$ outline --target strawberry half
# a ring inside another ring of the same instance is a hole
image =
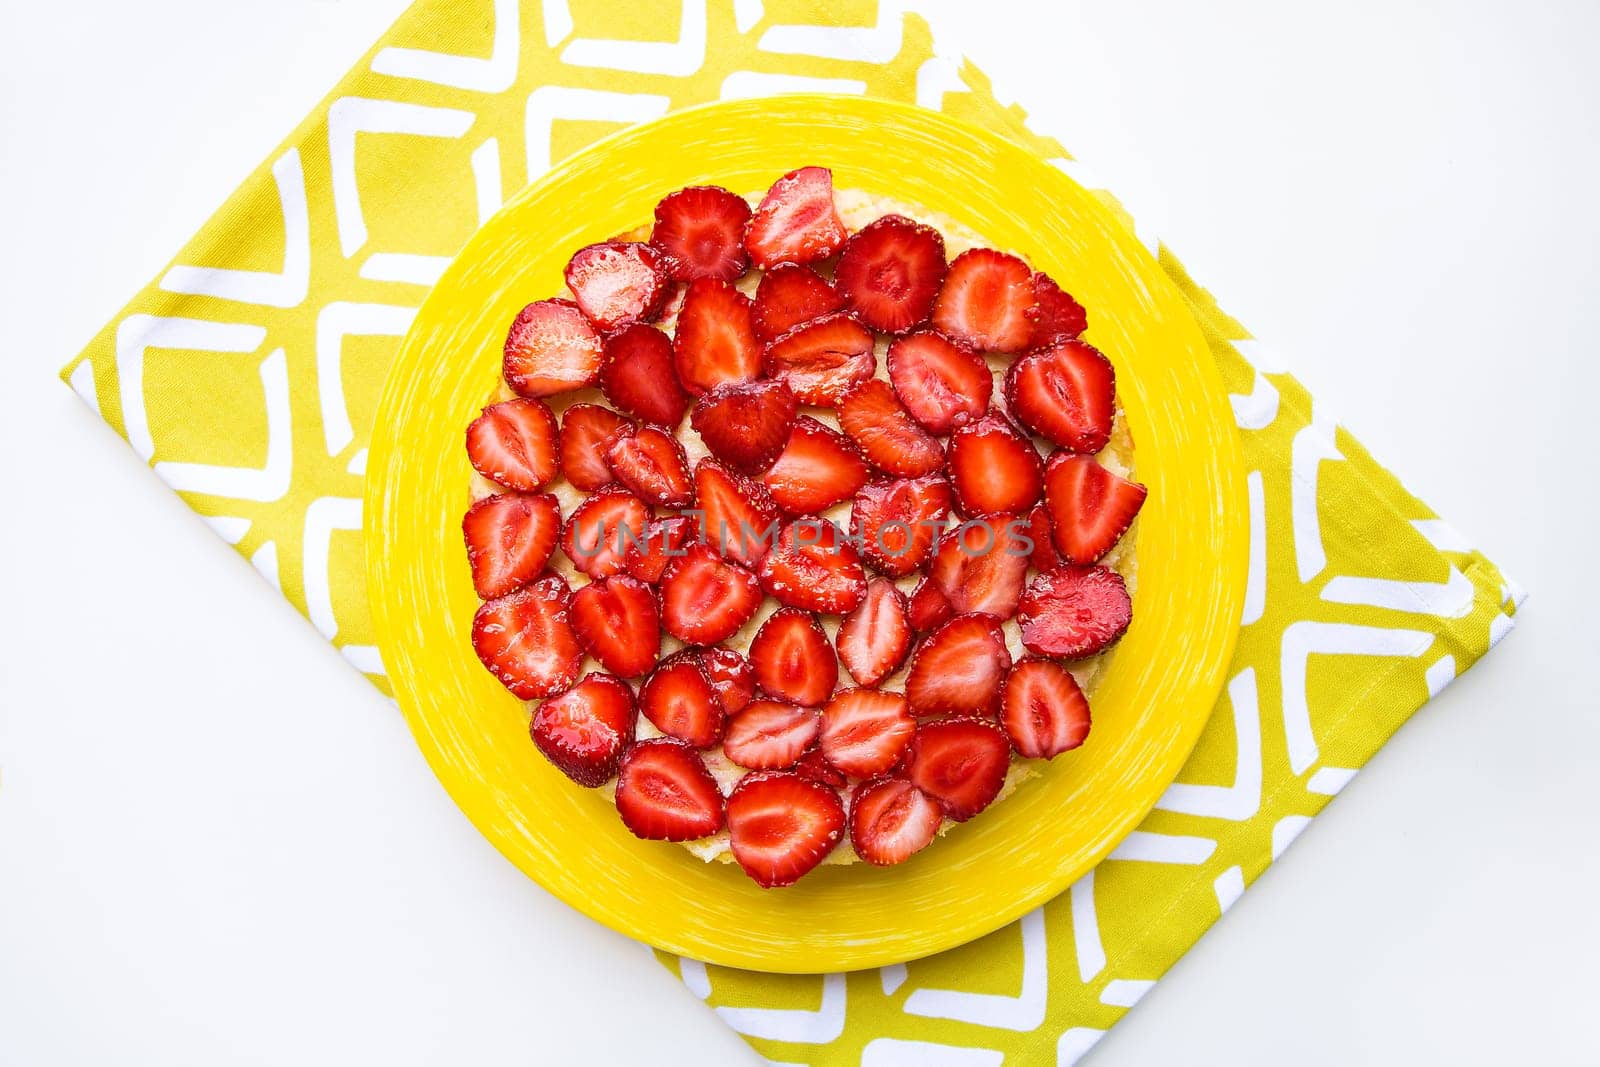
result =
[[[815,707],[827,700],[838,680],[838,662],[827,636],[812,614],[791,608],[780,608],[764,621],[749,646],[749,658],[761,691],[772,698],[804,707]]]
[[[744,234],[744,245],[755,265],[764,269],[781,262],[808,263],[827,258],[835,253],[846,240],[847,231],[834,206],[831,170],[812,166],[789,172],[773,184],[755,209]]]
[[[908,600],[907,618],[916,633],[928,633],[941,626],[951,618],[954,613],[952,606],[937,583],[931,577],[924,577],[917,585]]]
[[[780,455],[787,443],[797,415],[798,402],[792,391],[781,381],[757,380],[724,383],[696,400],[691,416],[691,424],[712,454],[746,475],[758,475],[770,468]]]
[[[869,582],[861,603],[842,620],[836,635],[838,657],[858,684],[869,687],[876,686],[899,669],[910,649],[912,630],[907,617],[908,607],[905,597],[889,579],[877,578]]]
[[[1053,535],[1047,507],[1042,501],[1032,509],[1019,532],[1027,537],[1032,543],[1030,562],[1034,569],[1041,573],[1047,572],[1060,565],[1060,560],[1054,548]]]
[[[560,522],[559,503],[553,495],[508,492],[482,498],[469,507],[463,519],[462,528],[474,586],[481,599],[488,600],[507,594],[538,577],[545,567],[554,549]]]
[[[847,783],[847,778],[827,761],[819,748],[813,747],[799,759],[792,769],[795,774],[834,789],[843,788]]]
[[[624,574],[588,583],[573,594],[570,606],[570,619],[574,631],[584,649],[609,671],[621,678],[641,676],[655,664],[660,651],[661,635],[656,600],[646,584]]]
[[[1033,580],[1025,591],[1019,606],[1022,645],[1036,655],[1078,660],[1102,651],[1122,636],[1131,621],[1131,600],[1121,575],[1106,567],[1066,565]]]
[[[988,408],[993,389],[993,376],[982,356],[964,345],[931,331],[922,331],[898,338],[889,345],[886,358],[887,370],[894,392],[911,416],[930,432],[940,436],[981,416]]]
[[[754,331],[750,299],[727,282],[703,278],[690,283],[677,319],[672,342],[677,376],[689,394],[698,396],[724,383],[754,379],[762,373],[762,346]]]
[[[758,285],[754,301],[753,322],[757,336],[764,342],[770,342],[792,328],[843,309],[844,301],[830,283],[808,267],[793,263],[783,263],[772,267],[764,273]]]
[[[871,222],[844,243],[835,271],[835,285],[857,317],[877,331],[898,334],[926,322],[947,270],[943,236],[936,229],[892,213]]]
[[[1014,353],[1026,349],[1034,327],[1029,314],[1035,303],[1032,273],[1022,259],[987,248],[974,248],[960,254],[951,263],[932,310],[932,324],[943,333],[982,351]]]
[[[943,466],[945,457],[939,442],[914,421],[895,396],[889,383],[877,378],[870,378],[850,388],[841,401],[838,413],[840,429],[852,440],[872,465],[891,476],[916,477],[932,473]]]
[[[753,575],[739,566],[724,561],[706,544],[689,545],[685,554],[671,561],[660,581],[661,622],[669,634],[690,645],[713,645],[728,639],[749,620],[761,604],[761,591]]]
[[[666,298],[669,282],[659,251],[647,244],[622,241],[607,241],[580,248],[569,261],[564,272],[565,281],[583,315],[600,331],[608,333],[628,324],[654,319]]]
[[[623,430],[632,431],[634,423],[608,408],[593,404],[576,404],[566,409],[562,416],[559,438],[561,472],[578,489],[588,491],[600,489],[611,482],[612,474],[606,455],[606,446],[611,438]]]
[[[583,661],[582,651],[568,621],[569,589],[560,576],[553,576],[481,605],[473,619],[472,644],[482,663],[512,694],[525,701],[566,690],[576,680]]]
[[[916,716],[991,714],[998,712],[1003,681],[1013,662],[997,620],[985,614],[956,615],[924,638],[913,657],[904,692]]]
[[[758,699],[729,719],[723,738],[723,752],[732,762],[752,770],[780,770],[793,766],[817,738],[819,717],[817,710],[774,700]]]
[[[991,515],[967,522],[941,537],[927,576],[939,589],[955,614],[983,613],[1000,620],[1010,619],[1016,612],[1026,579],[1030,557],[1021,550],[1027,545],[1018,536],[1015,520],[1006,515]]]
[[[843,533],[828,520],[808,518],[798,520],[785,527],[777,541],[760,562],[758,569],[761,587],[781,604],[806,611],[841,614],[851,611],[864,597],[867,583],[857,552]]]
[[[745,200],[723,188],[712,186],[686,187],[666,196],[656,205],[650,242],[661,254],[663,264],[672,278],[683,282],[705,277],[731,282],[745,272],[749,260],[743,245],[743,234],[752,212]]]
[[[627,684],[609,675],[592,672],[564,693],[544,701],[533,714],[530,724],[531,739],[547,759],[577,784],[593,789],[615,776],[623,752],[634,739],[635,707],[633,692]]]
[[[852,531],[867,562],[878,571],[893,577],[903,577],[912,573],[926,561],[950,508],[951,494],[949,485],[942,475],[934,474],[919,478],[868,483],[856,494],[852,503]]]
[[[933,842],[943,820],[943,810],[938,803],[907,780],[886,778],[863,783],[856,788],[851,801],[849,813],[850,840],[857,854],[869,863],[885,866],[901,863]]]
[[[629,749],[620,762],[615,802],[624,825],[638,837],[648,840],[685,841],[710,836],[724,827],[724,802],[716,782],[695,750],[679,740],[664,737],[640,741]]]
[[[650,516],[647,507],[639,500],[619,487],[596,492],[571,512],[562,533],[562,548],[576,568],[594,580],[622,573],[625,568],[627,550],[630,544],[642,544],[645,528]]]
[[[815,514],[854,495],[868,481],[868,466],[845,437],[809,416],[800,416],[796,420],[783,452],[761,479],[777,506],[789,514]]]
[[[832,789],[794,773],[778,772],[746,775],[727,798],[726,807],[733,856],[747,875],[764,888],[790,885],[820,864],[842,839],[846,814],[838,794]]]
[[[469,461],[480,474],[506,488],[521,491],[535,491],[555,478],[558,472],[556,419],[547,406],[539,400],[518,398],[488,406],[467,428],[466,443]]]
[[[688,505],[694,497],[683,448],[675,438],[657,428],[646,426],[633,433],[619,433],[612,438],[606,450],[606,460],[617,481],[643,500],[658,506],[676,507]]]
[[[718,692],[696,656],[679,654],[665,660],[652,671],[641,687],[639,695],[640,710],[657,729],[696,748],[706,748],[717,744],[722,738],[726,715]]]
[[[1079,340],[1065,340],[1015,361],[1004,380],[1007,405],[1013,415],[1034,432],[1071,452],[1096,453],[1107,445],[1112,431],[1115,408],[1115,374],[1109,359],[1091,346]]]
[[[1090,729],[1090,707],[1073,675],[1060,664],[1047,660],[1026,659],[1016,664],[1006,681],[1003,693],[1001,723],[1015,750],[1026,758],[1048,759],[1081,746]]]
[[[1058,452],[1049,459],[1044,478],[1045,498],[1056,549],[1065,563],[1091,563],[1099,559],[1117,543],[1137,516],[1147,495],[1147,487],[1124,479],[1102,466],[1091,457]]]
[[[1035,272],[1032,277],[1034,305],[1026,314],[1032,326],[1028,348],[1034,349],[1046,347],[1060,341],[1078,337],[1087,329],[1087,315],[1082,305],[1066,292],[1045,272]]]
[[[695,653],[696,658],[716,689],[726,714],[735,714],[755,699],[756,683],[753,669],[746,658],[736,650],[725,648],[702,648]]]
[[[698,538],[698,526],[691,516],[678,515],[648,521],[640,544],[626,544],[624,555],[624,566],[629,575],[643,582],[653,585],[659,581],[666,567],[672,559],[682,555],[686,546]]]
[[[938,801],[947,817],[958,822],[970,819],[994,801],[1004,784],[1010,761],[1010,747],[1005,734],[990,721],[971,718],[953,718],[919,725],[911,744],[908,765],[908,779],[920,790]]]
[[[779,512],[764,486],[729,469],[713,459],[705,458],[696,465],[694,477],[695,490],[701,516],[701,530],[704,538],[723,557],[753,566],[777,538]]]
[[[948,451],[948,465],[957,502],[963,512],[971,517],[993,513],[1023,514],[1039,500],[1043,485],[1043,462],[1032,441],[1021,433],[999,412],[992,411],[983,417],[959,428],[951,435]]]
[[[765,347],[764,366],[771,376],[786,383],[803,403],[814,405],[837,405],[851,386],[872,377],[876,367],[873,333],[847,312],[837,312],[797,326],[777,337]]]
[[[672,343],[665,333],[648,324],[634,323],[605,339],[605,362],[600,371],[600,386],[606,397],[617,409],[644,421],[667,427],[677,426],[690,402],[690,398],[678,381],[675,370]]]
[[[583,387],[596,382],[603,360],[603,349],[600,337],[571,300],[549,299],[529,304],[517,315],[508,332],[503,351],[503,375],[507,383],[518,395],[529,398],[539,398]]]
[[[840,691],[821,712],[819,745],[828,762],[850,777],[867,778],[888,772],[899,763],[917,727],[903,694],[859,688]]]

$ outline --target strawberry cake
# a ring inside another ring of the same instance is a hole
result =
[[[566,292],[525,306],[508,328],[501,395],[465,431],[474,482],[462,529],[479,606],[471,639],[482,664],[529,709],[531,742],[577,786],[603,790],[638,838],[682,843],[703,859],[735,862],[762,887],[790,885],[822,863],[898,864],[1009,793],[1041,764],[1083,744],[1102,658],[1131,622],[1132,524],[1143,503],[1109,360],[1084,340],[1087,312],[1047,274],[914,206],[834,186],[830,170],[812,165],[782,176],[762,195],[746,197],[712,186],[676,190],[658,203],[652,228],[575,250],[565,270]]]

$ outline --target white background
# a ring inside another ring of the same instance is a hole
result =
[[[434,782],[396,714],[58,382],[54,373],[174,251],[403,8],[401,0],[168,0],[56,4],[0,1],[0,717],[0,1064],[748,1062],[747,1048],[635,945],[569,912],[515,872],[468,825]],[[1374,452],[1533,592],[1515,634],[1414,719],[1303,838],[1096,1051],[1096,1063],[1596,1062],[1596,773],[1600,718],[1594,672],[1600,193],[1600,8],[1590,0],[1281,3],[1276,0],[1122,0],[1093,4],[951,3],[925,4],[937,26],[1109,183]]]

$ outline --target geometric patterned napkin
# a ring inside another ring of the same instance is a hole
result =
[[[973,65],[935,51],[928,25],[896,4],[726,0],[615,4],[609,0],[425,0],[408,11],[155,279],[100,333],[62,375],[219,534],[229,541],[355,665],[387,692],[368,617],[360,541],[362,482],[374,408],[390,359],[430,283],[484,217],[552,162],[621,127],[712,99],[802,90],[860,93],[917,103],[997,129],[1099,192],[1093,176],[995,96]],[[1243,631],[1223,695],[1189,763],[1146,821],[1070,891],[1005,929],[929,959],[842,976],[772,976],[659,957],[762,1055],[778,1062],[873,1065],[1071,1062],[1093,1045],[1242,893],[1415,710],[1485,653],[1509,628],[1523,593],[1385,470],[1196,284],[1155,236],[1134,228],[1192,303],[1232,399],[1248,471],[1251,553]],[[1109,192],[1098,194],[1133,227]]]

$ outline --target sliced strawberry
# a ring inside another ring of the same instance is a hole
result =
[[[765,888],[791,885],[822,862],[842,838],[845,824],[844,806],[835,790],[791,772],[747,774],[727,797],[726,808],[733,856],[749,877]]]
[[[892,213],[872,222],[846,240],[835,270],[835,284],[849,307],[865,324],[881,332],[900,333],[926,322],[946,271],[945,244],[938,230]]]
[[[689,645],[711,645],[726,640],[741,628],[761,605],[761,591],[753,575],[739,566],[724,561],[706,544],[693,544],[684,554],[669,563],[660,583],[661,621],[667,632]]]
[[[678,507],[687,505],[694,499],[684,449],[675,438],[656,428],[646,426],[633,433],[619,433],[612,438],[606,450],[606,460],[617,481],[642,499],[657,506]]]
[[[1090,727],[1090,707],[1073,675],[1060,664],[1047,660],[1025,659],[1015,665],[1006,681],[1003,693],[1001,723],[1015,750],[1026,758],[1050,759],[1063,752],[1079,747],[1087,737]]]
[[[531,738],[544,756],[578,785],[594,788],[614,777],[623,752],[634,740],[635,706],[632,689],[618,678],[592,672],[567,691],[544,701],[533,714],[530,725]]]
[[[996,513],[1021,514],[1029,510],[1040,497],[1043,479],[1043,462],[1032,442],[998,411],[991,411],[983,417],[959,428],[951,435],[948,451],[948,465],[957,502],[964,514],[974,516]]]
[[[730,761],[752,770],[778,770],[793,766],[816,739],[819,727],[819,714],[815,708],[805,708],[775,700],[757,699],[730,718],[723,739],[723,751]]]
[[[754,379],[762,373],[762,344],[755,334],[750,299],[727,282],[703,278],[689,284],[676,324],[672,344],[677,375],[686,391],[697,396],[724,383]]]
[[[656,205],[650,243],[658,250],[670,276],[681,282],[703,277],[732,282],[746,271],[748,260],[743,244],[743,234],[752,212],[745,200],[723,188],[712,186],[686,187],[666,196]]]
[[[652,585],[657,583],[671,560],[683,554],[686,546],[698,538],[698,525],[691,516],[677,515],[647,522],[641,544],[628,543],[624,551],[624,563],[627,573],[637,579]]]
[[[909,651],[913,633],[907,617],[908,608],[906,598],[889,579],[879,578],[869,581],[863,601],[841,621],[836,636],[837,655],[856,682],[863,686],[876,686],[899,669]]]
[[[793,768],[795,774],[834,789],[843,788],[847,783],[847,777],[831,765],[823,755],[820,748],[813,747],[803,755]]]
[[[571,300],[549,299],[526,305],[513,321],[506,339],[503,356],[503,375],[508,385],[521,397],[538,398],[579,388],[596,382],[603,360],[603,349],[600,337]]]
[[[903,577],[913,572],[926,561],[950,508],[951,494],[949,484],[941,474],[918,478],[868,483],[855,495],[852,505],[852,531],[867,562],[877,570],[892,577]]]
[[[721,741],[726,717],[723,705],[716,688],[705,672],[697,656],[680,654],[669,658],[656,667],[642,685],[639,695],[640,710],[656,728],[697,748],[707,748]]]
[[[746,475],[758,475],[773,466],[787,443],[797,415],[798,402],[794,394],[783,382],[770,380],[730,382],[714,388],[695,401],[690,423],[712,454]]]
[[[716,782],[695,750],[679,740],[664,737],[640,741],[631,747],[620,762],[615,802],[624,825],[637,836],[646,840],[683,841],[706,837],[724,828],[724,802]]]
[[[936,836],[943,819],[943,810],[938,802],[904,779],[885,778],[859,784],[852,797],[849,814],[851,843],[857,854],[867,862],[882,866],[900,863],[929,845]]]
[[[643,503],[625,490],[613,488],[600,491],[589,497],[570,514],[562,533],[562,548],[577,569],[595,580],[624,572],[627,548],[632,544],[642,544],[649,511]]]
[[[1028,348],[1042,348],[1060,341],[1078,337],[1087,327],[1087,315],[1082,305],[1066,292],[1045,272],[1035,272],[1032,277],[1034,305],[1026,314],[1032,326]]]
[[[749,646],[749,658],[761,690],[769,697],[804,707],[815,707],[827,700],[838,680],[838,662],[827,636],[812,614],[790,608],[780,608],[764,621]]]
[[[899,337],[889,345],[886,358],[887,370],[894,392],[913,418],[933,434],[942,435],[980,416],[987,410],[993,390],[993,376],[982,356],[963,345],[930,330]]]
[[[760,478],[778,507],[790,514],[815,514],[854,495],[868,479],[868,465],[845,437],[809,416],[800,416],[796,420],[789,439],[777,462]]]
[[[952,606],[937,583],[929,577],[924,577],[915,588],[908,601],[907,618],[916,633],[928,633],[943,625],[954,615]]]
[[[557,428],[555,417],[542,401],[518,397],[486,407],[480,416],[469,425],[466,435],[467,451],[472,467],[485,477],[509,489],[533,492],[553,480],[558,473]]]
[[[656,316],[667,296],[669,281],[660,253],[650,245],[636,242],[608,241],[583,247],[572,256],[565,269],[565,281],[583,315],[598,329],[608,333],[630,323],[648,321]]]
[[[606,443],[620,431],[633,429],[632,422],[608,408],[593,404],[576,404],[566,409],[562,416],[560,434],[560,461],[562,474],[577,488],[586,491],[600,489],[612,481],[612,473],[606,458]]]
[[[582,664],[582,651],[569,623],[569,589],[560,576],[551,576],[480,606],[473,620],[472,641],[475,651],[488,670],[519,699],[530,700],[559,692],[574,684]]]
[[[797,520],[784,528],[776,542],[758,564],[758,573],[762,588],[777,601],[789,607],[822,613],[841,614],[851,611],[864,598],[867,582],[857,552],[848,539],[833,523],[822,519],[806,518]]]
[[[850,777],[867,778],[888,772],[899,763],[917,727],[903,694],[859,688],[841,691],[831,699],[821,713],[820,748],[829,762]]]
[[[537,578],[544,569],[554,549],[560,522],[559,502],[552,494],[508,493],[486,496],[473,504],[463,518],[463,532],[475,589],[481,599],[487,600],[504,595]]]
[[[781,262],[808,263],[827,258],[835,253],[845,241],[848,233],[834,206],[831,170],[811,165],[786,174],[771,186],[753,213],[744,235],[744,245],[755,265],[764,269]]]
[[[851,386],[872,377],[876,367],[873,333],[847,312],[838,312],[797,326],[777,337],[767,345],[764,355],[765,368],[771,376],[785,382],[802,402],[813,405],[836,405]]]
[[[1090,563],[1099,559],[1115,545],[1137,516],[1147,495],[1147,487],[1124,479],[1102,466],[1091,457],[1058,452],[1051,456],[1045,471],[1045,501],[1050,517],[1055,547],[1066,563]]]
[[[660,650],[661,636],[656,599],[646,584],[626,575],[617,575],[590,583],[574,592],[570,607],[571,624],[580,644],[609,671],[621,678],[641,676],[655,664]]]
[[[936,584],[955,614],[983,613],[1000,620],[1010,619],[1016,612],[1026,579],[1029,559],[1014,520],[1008,515],[989,515],[968,522],[941,537],[928,570],[929,580]]]
[[[855,385],[847,392],[840,403],[838,416],[840,428],[856,445],[874,466],[891,476],[916,477],[934,472],[943,465],[945,456],[939,442],[913,420],[896,398],[889,382],[872,378]]]
[[[755,672],[746,658],[736,650],[718,647],[697,650],[697,658],[719,695],[725,712],[730,715],[738,712],[754,699],[756,688]]]
[[[1059,565],[1061,561],[1054,548],[1052,530],[1047,507],[1042,501],[1031,510],[1021,531],[1032,543],[1030,561],[1034,569],[1042,573],[1050,571]]]
[[[1031,653],[1073,660],[1096,654],[1115,642],[1124,633],[1131,620],[1132,606],[1123,578],[1116,572],[1106,567],[1066,565],[1031,581],[1021,600],[1019,610],[1022,643]]]
[[[779,513],[764,485],[743,476],[712,459],[704,458],[696,465],[694,477],[696,497],[701,515],[701,530],[706,541],[725,557],[749,565],[755,564],[777,538]]]
[[[1008,409],[1030,430],[1073,452],[1090,453],[1101,451],[1109,441],[1115,412],[1115,373],[1109,360],[1086,342],[1068,339],[1017,360],[1006,374],[1005,387]]]
[[[1010,747],[1005,734],[990,721],[972,718],[953,718],[919,725],[911,745],[908,769],[908,778],[919,789],[939,802],[946,816],[958,822],[971,818],[992,803],[1003,787],[1010,761]]]
[[[1029,313],[1035,304],[1032,273],[1022,259],[987,248],[974,248],[960,254],[951,263],[932,310],[932,323],[943,333],[984,352],[1018,352],[1026,349],[1034,328]]]
[[[634,323],[605,339],[605,362],[600,371],[600,385],[607,399],[618,409],[644,421],[667,427],[677,426],[691,400],[678,381],[674,367],[672,343],[665,333],[648,324]]]
[[[914,713],[920,717],[953,714],[994,714],[999,710],[1002,683],[1013,662],[997,620],[986,614],[957,615],[925,637],[914,654],[904,690]]]
[[[769,342],[794,327],[840,310],[844,307],[844,300],[827,280],[808,267],[793,263],[781,263],[767,270],[759,283],[754,301],[753,318],[756,334],[763,342]]]

